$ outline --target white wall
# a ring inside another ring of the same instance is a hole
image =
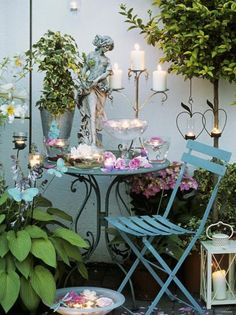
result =
[[[157,64],[162,53],[155,48],[147,45],[144,38],[136,30],[127,32],[128,24],[124,23],[124,18],[118,13],[120,0],[82,0],[82,6],[80,12],[74,13],[69,10],[69,0],[33,0],[33,42],[37,41],[48,29],[61,31],[72,35],[77,41],[80,51],[88,52],[94,49],[92,42],[95,34],[109,35],[114,39],[115,49],[107,54],[113,63],[117,61],[125,74],[129,66],[129,56],[134,44],[138,42],[146,54],[146,64],[150,77],[147,82],[142,76],[140,84],[140,103],[144,102],[151,92],[151,75]],[[169,160],[178,160],[185,146],[185,142],[178,132],[175,123],[176,116],[181,111],[180,102],[187,103],[189,94],[189,84],[180,76],[168,75],[168,99],[162,106],[161,95],[154,96],[141,113],[141,118],[147,119],[150,124],[144,136],[165,135],[171,138],[171,146],[169,154]],[[0,57],[27,49],[29,44],[28,1],[24,0],[5,1],[0,0]],[[220,106],[226,110],[228,115],[228,122],[220,141],[220,146],[233,152],[232,162],[236,160],[236,148],[234,138],[236,108],[229,105],[235,98],[235,84],[231,85],[224,81],[220,81]],[[55,201],[55,205],[68,210],[71,214],[75,212],[79,199],[79,193],[76,197],[70,191],[70,178],[65,177],[61,180],[54,180],[45,194]],[[212,86],[207,80],[193,79],[193,88],[194,110],[203,111],[207,109],[206,99],[212,100]],[[106,110],[108,118],[118,118],[133,117],[134,113],[121,94],[115,93],[113,104],[107,101]],[[9,156],[12,152],[12,132],[23,127],[18,123],[11,126],[7,126],[2,133],[4,143],[0,149],[1,159],[5,162],[7,173],[10,167]],[[33,123],[33,139],[42,149],[42,135],[38,109],[34,108]],[[135,6],[137,13],[144,16],[153,0],[126,0],[128,6]],[[93,200],[86,208],[86,214],[82,219],[82,226],[88,223],[92,229],[95,224],[95,213],[93,207]],[[41,76],[37,72],[33,76],[33,105],[39,97],[41,88]],[[124,74],[124,92],[133,102],[134,98],[134,83],[132,77],[129,81]],[[76,135],[79,128],[79,116],[77,112],[74,122],[71,140],[71,146],[77,143]],[[104,145],[107,150],[116,147],[116,142],[104,133]],[[93,259],[98,260],[103,260],[104,256],[101,244]],[[211,144],[212,140],[205,132],[198,140]],[[104,190],[110,179],[98,178]],[[22,154],[27,155],[26,149]],[[80,194],[84,193],[81,187]],[[162,67],[167,68],[167,64]]]

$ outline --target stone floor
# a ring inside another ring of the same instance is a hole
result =
[[[88,265],[89,275],[89,280],[85,281],[81,279],[82,283],[79,285],[90,286],[96,286],[110,288],[115,290],[119,285],[123,277],[122,273],[116,265],[92,263]],[[195,314],[192,310],[186,307],[181,304],[175,302],[171,302],[168,298],[163,298],[159,305],[157,310],[155,310],[154,315],[168,315],[172,314],[181,315]],[[218,306],[212,307],[212,310],[206,310],[206,315],[236,315],[236,306],[231,305],[227,306]],[[143,315],[148,306],[151,301],[144,301],[138,300],[136,304],[137,308],[132,311],[137,315]],[[125,307],[126,305],[129,309],[132,305],[131,301],[130,294],[128,288],[123,292],[122,292],[125,296],[126,300]],[[129,315],[129,312],[122,307],[113,311],[113,315]],[[178,297],[179,293],[180,292],[176,291],[175,293]],[[204,305],[203,301],[199,302]]]
[[[70,280],[70,286],[87,286],[104,287],[109,288],[115,290],[118,286],[123,276],[123,275],[117,266],[112,264],[90,263],[88,266],[89,276],[89,280],[85,280],[79,277],[78,274],[73,275]],[[172,302],[168,299],[163,297],[158,307],[153,314],[156,315],[169,315],[173,314],[180,315],[196,314],[191,309],[187,308],[182,305],[175,302]],[[214,307],[210,310],[206,310],[206,315],[236,315],[236,306],[230,305],[225,306],[220,306]],[[136,315],[144,315],[148,305],[149,305],[150,301],[145,301],[137,300],[137,308],[131,311]],[[130,308],[132,304],[128,287],[123,293],[126,299],[125,307]],[[112,312],[112,315],[128,315],[131,313],[122,307],[120,307]],[[36,315],[54,315],[58,313],[52,311],[45,308],[39,311]],[[19,312],[16,310],[15,310],[7,315],[26,315],[26,313]],[[175,293],[178,297],[179,293],[180,292],[176,291]],[[202,306],[204,304],[201,300]]]

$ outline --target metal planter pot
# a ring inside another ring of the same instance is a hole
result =
[[[44,140],[45,145],[46,143],[46,148],[47,154],[49,158],[56,158],[58,157],[67,151],[69,145],[69,141],[68,143],[70,137],[73,120],[74,115],[74,111],[67,111],[64,113],[56,116],[44,109],[39,110],[41,114],[41,118]],[[58,129],[58,134],[56,138],[53,145],[48,142],[51,125],[53,121],[57,123],[56,124]],[[59,142],[60,140],[60,144],[59,146]],[[49,143],[50,145],[47,144]]]

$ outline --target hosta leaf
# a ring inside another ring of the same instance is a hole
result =
[[[9,254],[6,255],[6,268],[7,272],[14,271],[15,271],[16,267],[15,264],[15,260],[13,256],[9,253]]]
[[[20,289],[20,279],[17,273],[13,271],[9,271],[11,272],[4,273],[4,272],[0,274],[0,281],[1,285],[4,289],[4,291],[2,299],[0,299],[0,303],[6,313],[9,311],[16,301],[18,297]],[[1,295],[2,291],[0,294]]]
[[[78,264],[78,270],[82,276],[83,278],[88,279],[88,272],[86,267],[84,263],[83,264],[82,262]]]
[[[4,233],[0,235],[0,256],[1,258],[4,257],[9,250],[7,238],[6,237],[7,233]]]
[[[54,235],[63,239],[67,241],[73,245],[83,248],[87,248],[89,247],[88,243],[84,240],[76,233],[68,229],[64,228],[58,228],[54,231]]]
[[[40,298],[39,297],[34,290],[31,285],[29,281],[28,281],[23,277],[21,277],[20,284],[21,282],[20,292],[20,296],[24,304],[28,310],[32,312],[32,311],[36,310],[40,302]]]
[[[1,258],[0,261],[0,274],[1,272],[6,270],[6,259],[5,258]],[[1,301],[1,297],[0,299]]]
[[[16,233],[13,231],[8,231],[7,233],[8,245],[11,252],[19,261],[23,261],[28,255],[30,251],[31,247],[31,240],[30,236],[25,230],[21,230]]]
[[[0,217],[0,225],[5,219],[5,214],[1,214]]]
[[[67,255],[68,256],[72,259],[73,259],[79,262],[82,262],[82,258],[79,248],[62,239],[61,240],[62,245],[63,243],[63,247]]]
[[[34,290],[41,299],[44,304],[48,306],[52,305],[54,301],[56,289],[56,286],[55,281],[53,276],[49,270],[42,266],[38,265],[34,269],[31,274],[30,278],[30,282]]]
[[[33,219],[40,221],[52,221],[56,218],[52,215],[51,215],[44,211],[38,208],[35,208],[33,212]]]
[[[56,265],[56,254],[55,249],[51,242],[49,240],[41,239],[32,239],[32,243],[31,252],[34,256],[40,259],[48,265],[54,267],[55,269]]]
[[[26,279],[28,279],[32,266],[32,257],[28,256],[25,260],[21,262],[17,261],[16,260],[15,264],[17,268]]]
[[[47,211],[49,214],[54,215],[63,219],[70,222],[74,222],[73,221],[72,217],[65,212],[59,209],[55,208],[48,208]]]
[[[39,195],[34,198],[34,202],[35,208],[42,207],[50,207],[52,206],[52,202],[44,197]]]
[[[28,225],[25,229],[29,234],[31,238],[42,238],[47,239],[48,237],[47,233],[39,227],[34,225]]]
[[[54,237],[50,238],[50,239],[53,244],[55,248],[56,252],[58,255],[63,261],[63,262],[69,266],[70,266],[70,264],[68,256],[63,246],[62,241],[60,238],[52,238]]]
[[[3,193],[0,198],[0,206],[4,204],[7,200],[9,197],[9,195],[7,191]]]

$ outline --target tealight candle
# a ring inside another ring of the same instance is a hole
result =
[[[111,158],[106,158],[104,161],[104,165],[105,169],[109,170],[109,171],[113,170],[114,166],[114,160]]]
[[[113,66],[113,73],[110,77],[110,82],[109,80],[110,88],[115,90],[116,89],[121,89],[122,87],[122,76],[123,72],[119,67],[117,63],[116,62]]]
[[[65,145],[65,141],[62,139],[57,139],[56,144],[57,147],[64,147]]]
[[[221,136],[221,130],[219,128],[215,127],[214,127],[211,132],[211,136],[213,137],[217,137]]]
[[[42,157],[41,154],[37,153],[32,154],[34,153],[30,154],[29,159],[29,163],[31,168],[32,168],[37,165],[41,165],[42,161]]]
[[[130,54],[131,62],[131,70],[144,70],[145,68],[145,53],[142,49],[141,51],[140,48],[138,44],[135,44],[134,46],[134,50],[131,51],[131,56]]]
[[[214,292],[215,299],[220,300],[226,299],[226,274],[225,270],[219,270],[212,273],[213,284]]]
[[[158,65],[157,70],[153,71],[153,90],[156,91],[165,91],[167,88],[167,71],[162,70],[160,65]]]

